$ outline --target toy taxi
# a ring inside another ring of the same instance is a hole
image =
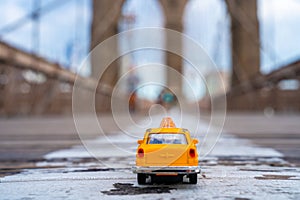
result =
[[[149,176],[151,181],[156,180],[161,177],[168,178],[175,177],[182,182],[184,176],[189,179],[189,184],[197,184],[197,174],[200,173],[200,167],[198,164],[198,155],[196,145],[199,141],[196,139],[192,139],[188,130],[186,129],[176,127],[173,121],[169,116],[165,118],[163,118],[159,128],[151,128],[146,130],[143,140],[138,140],[139,147],[138,145],[136,156],[136,165],[132,168],[133,172],[137,174],[137,178],[138,184],[145,184],[147,179]]]

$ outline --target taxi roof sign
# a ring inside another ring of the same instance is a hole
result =
[[[176,128],[176,126],[171,117],[166,117],[162,119],[160,126],[160,128]]]

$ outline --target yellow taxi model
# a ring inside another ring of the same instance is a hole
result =
[[[200,167],[198,164],[198,155],[196,145],[199,141],[196,139],[192,139],[188,130],[186,129],[176,127],[173,121],[170,117],[165,117],[161,123],[160,128],[155,128],[147,129],[145,134],[143,140],[138,140],[139,147],[138,145],[136,156],[136,166],[133,167],[133,172],[137,174],[138,184],[145,184],[149,177],[151,181],[152,181],[162,177],[167,178],[175,177],[182,182],[184,176],[189,179],[189,183],[193,184],[197,184],[197,174],[200,173]]]

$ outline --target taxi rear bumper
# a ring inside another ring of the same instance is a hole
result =
[[[132,169],[133,173],[137,173],[152,174],[157,174],[155,175],[164,174],[169,174],[171,175],[175,173],[178,174],[197,174],[201,172],[201,170],[200,166],[133,166]]]

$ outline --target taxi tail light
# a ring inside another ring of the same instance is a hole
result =
[[[196,156],[196,154],[195,149],[190,149],[189,152],[189,154],[191,158],[195,158]]]
[[[144,151],[141,147],[139,150],[138,148],[138,157],[143,158],[144,156]]]

